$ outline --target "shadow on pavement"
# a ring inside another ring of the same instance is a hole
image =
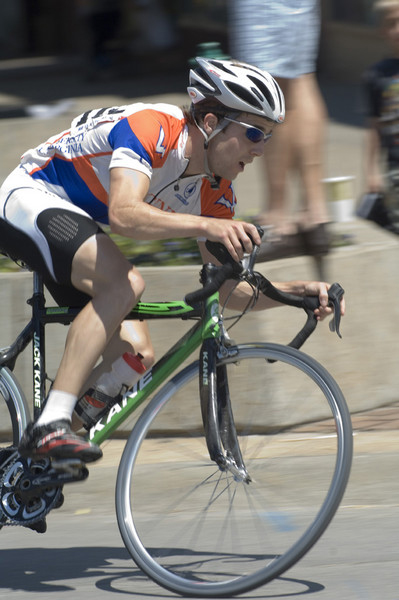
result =
[[[58,593],[76,590],[81,579],[95,579],[93,586],[104,591],[120,593],[118,582],[123,580],[123,593],[128,593],[134,596],[139,595],[143,598],[143,589],[137,590],[138,581],[147,582],[147,578],[134,564],[125,548],[95,547],[82,547],[62,549],[48,549],[37,547],[28,549],[13,549],[0,551],[0,589],[8,589],[15,591]],[[279,594],[279,598],[298,597],[324,591],[324,586],[316,582],[293,578],[279,577],[276,581],[283,585],[287,583],[287,593]],[[267,588],[263,587],[250,596],[254,598],[273,598],[277,597],[265,594]],[[171,596],[166,591],[162,592],[162,588],[158,588],[157,597]],[[127,579],[129,584],[129,590],[125,588]],[[150,588],[147,596],[152,596]]]
[[[23,590],[29,592],[61,592],[76,589],[76,580],[86,578],[100,578],[112,573],[113,577],[132,577],[136,575],[144,577],[133,563],[126,549],[105,547],[54,548],[48,549],[40,547],[25,549],[6,549],[0,551],[0,589]],[[67,580],[71,580],[70,585]]]

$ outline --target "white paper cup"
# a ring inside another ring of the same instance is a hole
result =
[[[355,202],[354,201],[354,176],[344,176],[342,177],[335,177],[324,179],[323,182],[326,187],[326,192],[330,217],[333,222],[348,222],[353,220]]]

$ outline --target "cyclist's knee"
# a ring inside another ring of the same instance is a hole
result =
[[[155,354],[153,346],[148,331],[145,330],[145,334],[141,334],[137,327],[134,327],[135,333],[134,338],[131,342],[133,352],[140,355],[143,365],[148,369],[152,367],[155,361]]]
[[[133,292],[139,301],[145,289],[145,282],[142,276],[136,267],[132,266],[129,271],[128,276]]]
[[[131,310],[140,299],[145,289],[145,283],[143,278],[137,269],[132,266],[123,273],[113,272],[100,288],[99,293],[109,294],[112,298],[112,305],[124,316]]]
[[[155,356],[154,349],[151,343],[147,347],[143,349],[140,353],[142,357],[141,360],[144,366],[148,369],[152,367],[155,361]]]
[[[125,285],[121,282],[119,283],[120,287],[120,294],[118,294],[118,301],[121,302],[121,307],[126,314],[135,306],[140,299],[145,289],[145,283],[143,278],[136,268],[132,266],[125,279]]]

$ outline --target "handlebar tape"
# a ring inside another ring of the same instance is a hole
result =
[[[209,263],[204,266],[201,271],[201,281],[204,285],[204,287],[185,295],[185,301],[188,305],[193,306],[198,303],[203,301],[218,291],[225,281],[229,279],[236,279],[242,269],[241,265],[238,263],[233,264],[229,262],[221,266],[216,266]]]
[[[218,291],[225,281],[229,279],[239,279],[240,274],[245,270],[242,263],[236,263],[222,243],[208,241],[205,244],[207,248],[223,266],[217,266],[210,264],[204,265],[201,274],[202,288],[189,293],[185,297],[185,302],[191,306],[199,303]],[[308,316],[305,325],[290,343],[289,347],[300,348],[316,328],[317,320],[313,311],[319,307],[319,296],[308,296],[302,297],[280,291],[267,279],[259,273],[252,271],[252,263],[250,279],[255,279],[260,291],[271,299],[283,304],[304,309]],[[341,313],[340,302],[345,292],[339,283],[333,283],[328,291],[328,305],[334,309],[334,314],[329,326],[331,331],[335,331],[341,339],[340,329]],[[251,257],[254,262],[258,248],[254,247]],[[258,228],[259,234],[263,236],[263,230]]]

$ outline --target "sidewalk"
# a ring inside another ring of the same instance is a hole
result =
[[[366,452],[370,454],[391,451],[399,451],[399,402],[388,407],[384,407],[351,415],[354,438],[355,452]],[[104,467],[117,468],[128,436],[128,431],[124,437],[112,438],[104,443],[104,455],[101,461],[91,466],[92,473],[91,478],[99,478],[103,483],[104,479]],[[291,434],[296,434],[314,436],[329,436],[334,430],[331,420],[291,428],[285,432],[289,438]],[[162,446],[161,453],[165,456],[167,448],[160,437],[159,442]]]
[[[352,425],[354,432],[372,432],[397,431],[399,436],[399,401],[389,406],[382,407],[362,412],[351,414]],[[329,433],[332,429],[332,420],[327,420],[316,423],[313,423],[296,427],[291,430],[299,433],[310,432]],[[398,451],[399,449],[399,439],[398,441]],[[383,437],[381,441],[383,442]]]

